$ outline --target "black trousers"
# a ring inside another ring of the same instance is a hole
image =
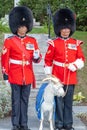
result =
[[[11,117],[12,121],[12,125],[15,126],[25,126],[26,127],[27,126],[28,118],[27,114],[28,110],[28,105],[30,92],[31,88],[31,84],[27,85],[21,85],[23,86],[15,84],[11,84],[12,96],[11,94],[12,104],[12,119]]]
[[[74,86],[75,85],[69,85],[68,88],[68,90],[64,98],[60,97],[55,97],[55,101],[56,107],[55,114],[56,112],[55,116],[56,120],[55,118],[55,127],[60,127],[58,128],[64,127],[68,127],[66,126],[72,127],[73,121],[72,109],[73,101]],[[64,86],[64,90],[66,91],[66,86]]]

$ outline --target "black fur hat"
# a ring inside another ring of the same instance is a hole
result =
[[[14,7],[9,14],[9,25],[11,30],[13,34],[17,34],[18,27],[22,26],[26,26],[28,30],[27,32],[31,31],[33,26],[33,17],[32,12],[28,7],[24,6],[16,6],[18,7]]]
[[[75,32],[76,28],[76,22],[75,15],[71,10],[67,8],[63,8],[63,9],[58,10],[55,14],[53,18],[54,26],[54,31],[57,36],[60,36],[60,30],[65,28],[69,28],[71,31],[69,36],[70,36]]]

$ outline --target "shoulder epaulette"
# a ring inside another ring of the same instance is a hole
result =
[[[8,39],[14,36],[14,34],[5,34],[4,36],[4,40],[7,39]]]
[[[52,39],[48,39],[47,43],[53,46],[54,48],[54,43]]]
[[[77,41],[77,46],[80,46],[78,45],[83,44],[83,41],[79,40],[75,40]]]
[[[11,38],[15,36],[13,35],[12,35],[7,38]]]

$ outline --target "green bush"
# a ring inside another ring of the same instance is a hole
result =
[[[77,15],[77,19],[76,21],[77,23],[76,22],[77,26],[77,30],[82,31],[87,31],[87,13],[85,12],[83,13],[81,13]]]
[[[0,32],[5,32],[6,33],[10,32],[10,30],[8,26],[6,25],[2,25],[2,23],[0,23]]]
[[[1,84],[0,85],[0,118],[3,118],[9,115],[11,111],[11,93],[10,86],[5,86],[5,85],[1,83],[3,81],[0,82]]]

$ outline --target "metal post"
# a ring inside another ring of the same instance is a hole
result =
[[[50,26],[51,25],[50,20],[51,18],[49,14],[48,23],[48,38],[51,38],[50,33],[50,29],[51,31]]]
[[[47,8],[47,13],[49,17],[48,18],[48,38],[50,38],[50,26],[51,24],[50,23],[52,16],[50,5],[48,3]],[[53,18],[52,21],[53,23]]]

